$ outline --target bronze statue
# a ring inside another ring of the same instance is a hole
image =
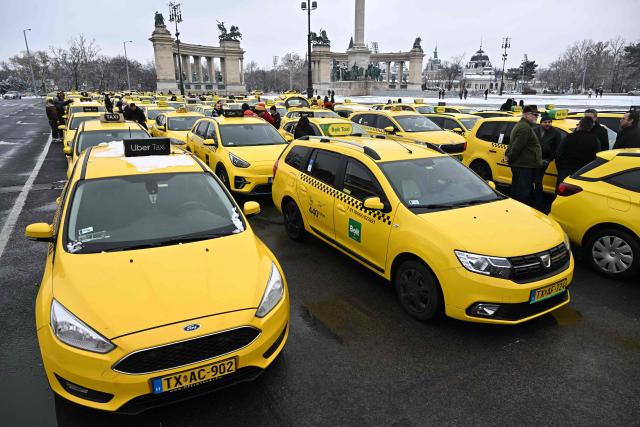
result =
[[[242,34],[239,32],[239,28],[236,26],[231,26],[228,32],[223,22],[219,22],[217,26],[220,32],[219,39],[221,41],[238,41],[242,38]]]
[[[413,47],[415,49],[422,49],[421,46],[421,41],[422,41],[421,37],[417,37],[414,42]]]
[[[157,11],[155,13],[155,27],[164,27],[165,25],[163,15]]]

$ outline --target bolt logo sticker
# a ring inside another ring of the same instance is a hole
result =
[[[359,243],[361,242],[361,223],[353,219],[349,218],[348,227],[348,233],[349,237]]]

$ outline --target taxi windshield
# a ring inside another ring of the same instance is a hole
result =
[[[210,239],[244,231],[245,224],[237,209],[217,182],[209,173],[146,174],[106,178],[81,181],[76,188],[68,213],[69,218],[64,236],[66,250],[73,253],[89,253],[147,248]]]
[[[173,117],[168,119],[168,130],[179,131],[190,131],[196,121],[202,117],[198,116],[185,116],[183,117]]]
[[[220,126],[221,141],[223,146],[248,146],[267,145],[286,144],[286,142],[280,134],[275,129],[272,125],[267,123],[263,124],[253,124],[231,125],[226,125]]]
[[[163,112],[167,111],[171,111],[174,109],[170,108],[165,108],[163,109],[147,109],[146,114],[147,112],[147,119],[150,120],[155,120],[160,113]]]
[[[364,136],[371,135],[365,129],[358,124],[354,123],[351,123],[352,128],[352,132],[351,135],[360,135]]]
[[[428,113],[432,113],[434,112],[433,107],[429,106],[417,106],[416,109],[416,111],[422,114]]]
[[[380,166],[390,182],[398,196],[409,209],[416,210],[420,213],[468,206],[503,199],[480,178],[460,162],[449,156],[438,157],[413,159],[381,163]]]
[[[70,123],[69,128],[71,130],[77,130],[80,124],[86,121],[99,119],[99,117],[97,116],[85,116],[83,117],[73,117]]]
[[[472,129],[475,124],[479,119],[480,118],[460,118],[459,120],[467,130],[468,130]]]
[[[84,150],[88,148],[99,144],[105,142],[117,141],[130,138],[139,139],[144,139],[149,138],[148,133],[142,130],[136,129],[133,130],[129,129],[122,129],[118,130],[86,131],[80,133],[76,147],[76,154],[80,154]]]
[[[403,131],[408,132],[418,132],[437,131],[441,131],[442,129],[436,125],[436,124],[426,117],[418,115],[409,115],[405,116],[395,116],[394,118],[400,125]]]

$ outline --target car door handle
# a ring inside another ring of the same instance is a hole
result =
[[[497,151],[495,150],[489,150],[490,153],[497,153]]]
[[[342,213],[345,213],[346,211],[345,206],[342,204],[337,204],[336,207],[336,209]]]

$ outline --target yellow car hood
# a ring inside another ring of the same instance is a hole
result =
[[[453,132],[447,131],[431,131],[427,132],[399,132],[398,134],[405,137],[414,139],[418,140],[422,142],[428,142],[441,145],[442,144],[451,144],[464,143],[465,141],[464,137]]]
[[[564,237],[563,232],[557,223],[545,215],[537,211],[511,199],[466,207],[422,214],[418,215],[433,226],[441,230],[455,230],[454,244],[458,245],[457,249],[483,255],[508,257],[530,254],[547,250],[563,242]]]
[[[186,136],[189,131],[171,131],[173,130],[167,131],[166,136],[166,137],[173,138],[183,141],[186,141]]]
[[[234,147],[226,146],[225,148],[233,154],[250,163],[266,161],[274,163],[276,160],[287,146],[287,144],[275,144],[273,145],[250,146],[238,147]]]
[[[80,319],[107,338],[112,338],[163,325],[195,318],[249,308],[257,308],[270,275],[272,262],[267,249],[249,230],[239,234],[210,240],[148,249],[92,254],[73,254],[57,252],[53,275],[53,297]]]

